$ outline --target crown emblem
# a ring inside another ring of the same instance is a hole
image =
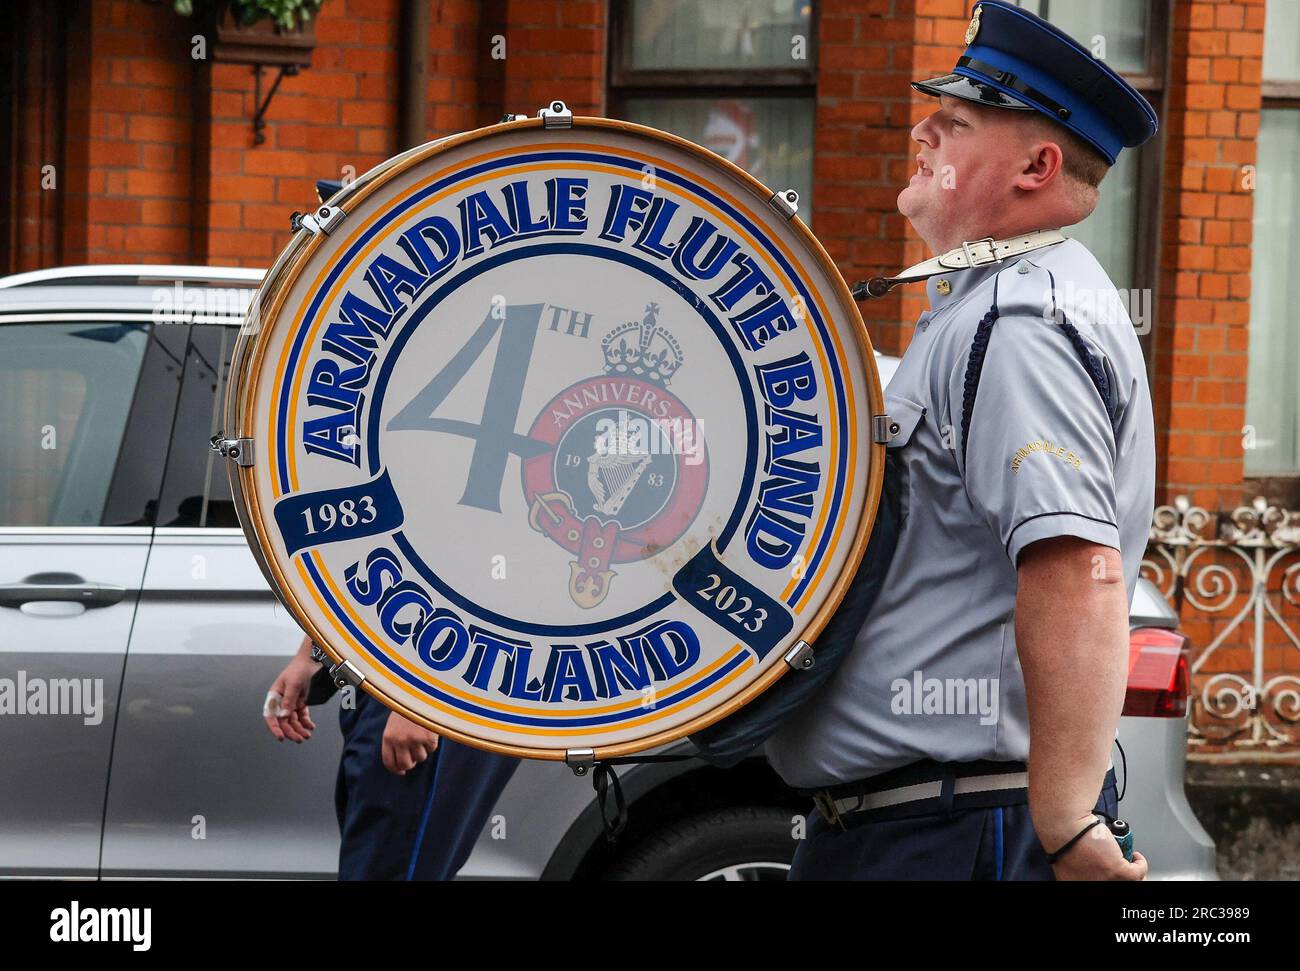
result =
[[[641,322],[630,321],[614,328],[601,340],[605,360],[604,369],[609,374],[637,377],[665,386],[685,360],[680,344],[670,333],[657,326],[658,304],[649,303]]]

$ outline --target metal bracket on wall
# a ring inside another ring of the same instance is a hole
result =
[[[254,146],[266,143],[266,138],[263,132],[266,126],[265,116],[270,103],[285,75],[294,76],[298,74],[298,65],[282,65],[264,100],[261,96],[263,64],[254,64],[253,69],[255,81],[255,101],[256,107],[253,120]]]

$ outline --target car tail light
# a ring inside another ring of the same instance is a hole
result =
[[[1188,639],[1177,631],[1159,628],[1136,628],[1131,631],[1126,700],[1122,714],[1126,716],[1181,718],[1186,714],[1190,683]]]

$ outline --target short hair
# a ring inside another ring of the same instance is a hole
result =
[[[1111,166],[1100,151],[1068,129],[1042,116],[1032,118],[1043,137],[1056,142],[1062,150],[1064,174],[1090,188],[1097,189]]]

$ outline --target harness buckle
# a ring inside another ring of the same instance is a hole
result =
[[[972,241],[963,241],[961,247],[967,261],[968,268],[985,265],[990,263],[999,264],[1003,262],[1003,258],[998,257],[994,238],[992,236]],[[982,243],[988,247],[988,253],[987,257],[977,255],[974,248]]]

